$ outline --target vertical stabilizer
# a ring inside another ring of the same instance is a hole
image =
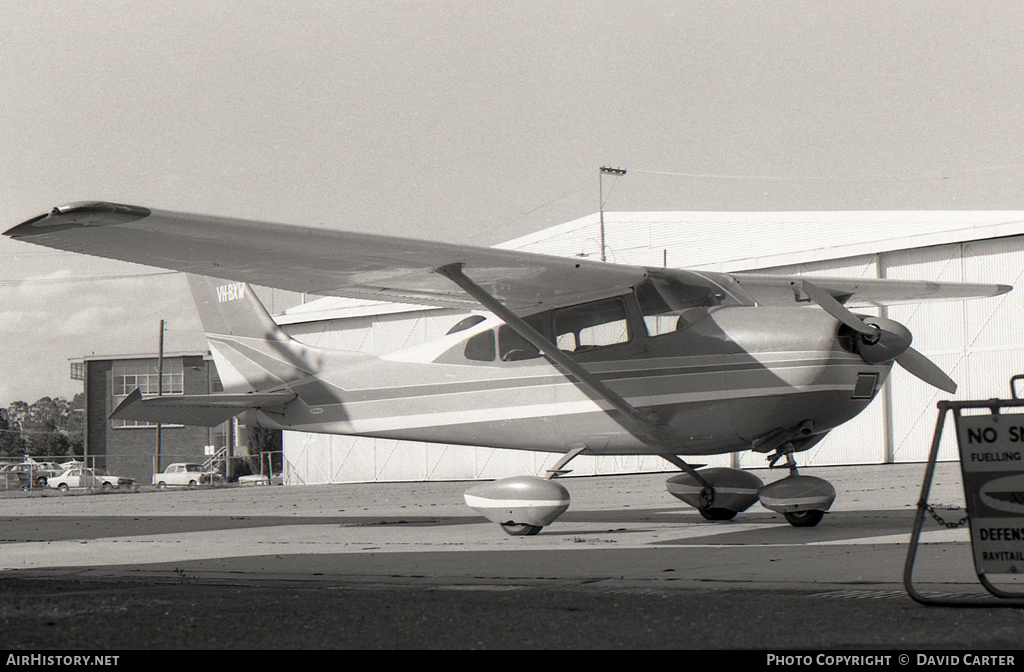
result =
[[[188,274],[188,282],[225,391],[235,393],[265,390],[307,377],[315,372],[309,361],[309,349],[291,338],[276,324],[247,283],[235,282]]]

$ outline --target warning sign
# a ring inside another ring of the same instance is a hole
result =
[[[958,435],[961,464],[976,570],[978,574],[1007,574],[1024,573],[1024,414],[994,415],[959,416]]]

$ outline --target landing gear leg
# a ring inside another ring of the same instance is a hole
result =
[[[547,479],[553,479],[572,472],[571,471],[564,468],[572,459],[588,450],[587,446],[583,445],[576,448],[565,454],[552,468],[547,470],[548,475]]]

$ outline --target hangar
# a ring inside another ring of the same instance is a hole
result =
[[[1013,285],[1016,291],[990,299],[878,307],[877,314],[903,322],[914,335],[914,347],[931,358],[959,383],[958,399],[1007,397],[1009,376],[1024,372],[1024,211],[688,212],[600,212],[496,246],[563,256],[601,257],[616,263],[723,271],[754,271],[783,274],[976,282]],[[384,481],[469,480],[541,473],[560,457],[552,454],[353,437],[284,432],[285,483],[293,484]],[[929,449],[938,401],[944,394],[895,367],[882,392],[866,411],[797,458],[801,466],[872,464],[925,461]],[[326,298],[296,306],[276,318],[294,338],[312,345],[378,354],[414,345],[445,334],[466,312],[404,305]],[[583,475],[667,470],[665,461],[651,456],[579,457],[572,463],[573,473]],[[746,452],[700,459],[711,466],[766,467],[763,456]],[[947,431],[939,459],[955,459],[955,444]]]

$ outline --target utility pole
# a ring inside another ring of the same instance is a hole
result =
[[[608,174],[618,176],[623,176],[628,172],[624,169],[602,166],[599,170],[599,210],[600,232],[600,258],[602,262],[606,261],[605,223],[603,213],[603,175]]]
[[[158,375],[157,396],[162,396],[163,390],[163,367],[164,343],[165,321],[161,319],[160,324],[158,358]],[[158,422],[156,426],[156,448],[155,456],[154,473],[158,473],[161,469],[161,452],[162,430],[162,423]]]

